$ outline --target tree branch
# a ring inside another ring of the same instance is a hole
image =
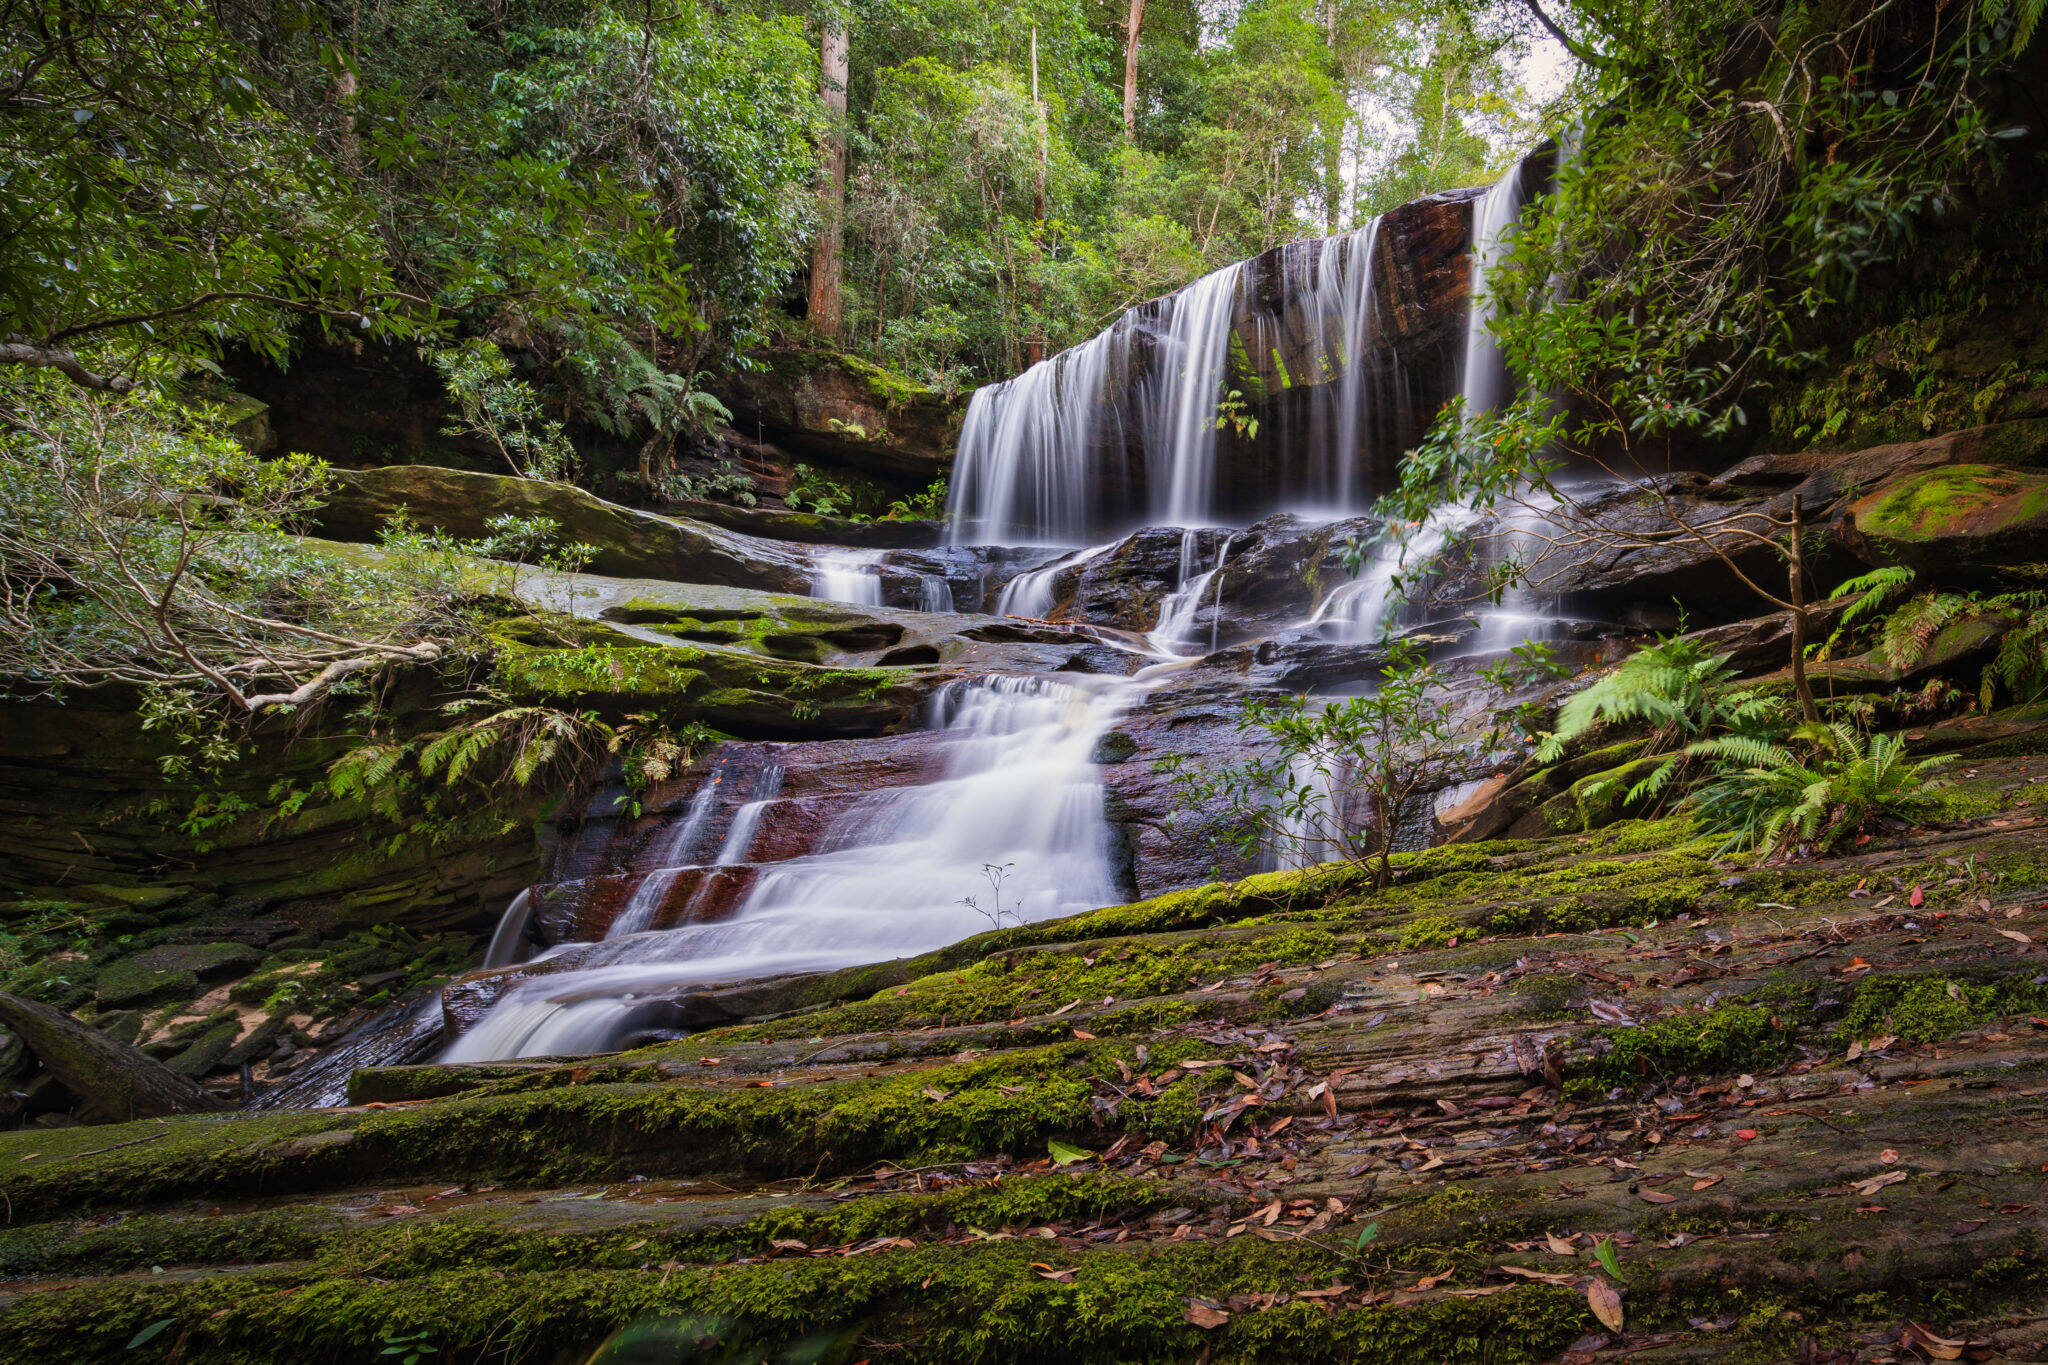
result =
[[[88,369],[70,349],[38,345],[16,335],[10,335],[0,346],[0,363],[53,368],[82,387],[119,394],[133,390],[135,380],[126,377],[103,375]]]
[[[1525,0],[1525,5],[1542,27],[1546,30],[1576,58],[1588,66],[1603,67],[1609,64],[1609,59],[1571,38],[1543,10],[1538,0]]]

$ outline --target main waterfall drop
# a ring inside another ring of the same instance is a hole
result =
[[[1345,235],[1288,244],[1201,278],[1183,289],[1128,310],[1100,334],[972,396],[959,440],[949,503],[949,537],[954,544],[1088,545],[1144,525],[1243,525],[1274,509],[1311,509],[1328,517],[1363,510],[1400,453],[1414,444],[1443,400],[1454,393],[1465,345],[1460,270],[1474,192],[1442,194],[1392,211]]]

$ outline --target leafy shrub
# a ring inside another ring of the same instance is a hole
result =
[[[945,517],[948,498],[948,481],[943,475],[933,481],[923,492],[891,502],[884,520],[914,519],[919,520],[937,520]]]

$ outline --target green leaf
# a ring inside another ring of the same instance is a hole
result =
[[[1603,1238],[1594,1246],[1594,1253],[1601,1266],[1611,1275],[1618,1280],[1627,1280],[1620,1268],[1614,1245],[1611,1238]]]
[[[146,1344],[175,1323],[176,1319],[166,1318],[148,1325],[137,1332],[128,1342],[125,1349],[134,1350]]]
[[[1085,1149],[1056,1140],[1049,1139],[1047,1143],[1048,1150],[1054,1162],[1061,1167],[1093,1158],[1093,1153]]]

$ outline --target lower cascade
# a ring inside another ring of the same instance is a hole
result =
[[[637,1030],[662,1027],[673,993],[703,984],[844,966],[923,952],[982,930],[1069,914],[1124,899],[1114,871],[1093,755],[1096,745],[1143,683],[1124,679],[988,677],[950,685],[935,696],[928,727],[938,735],[943,774],[927,784],[860,796],[802,855],[757,867],[752,889],[723,922],[619,933],[596,945],[566,945],[554,954],[575,956],[573,970],[548,973],[549,956],[528,965],[541,973],[514,986],[446,1051],[446,1060],[460,1061],[607,1050]],[[727,843],[736,855],[773,801],[772,796],[740,807]],[[667,890],[680,868],[648,871],[640,886]],[[698,800],[674,825],[689,829]],[[687,852],[690,842],[680,836],[666,847]]]

